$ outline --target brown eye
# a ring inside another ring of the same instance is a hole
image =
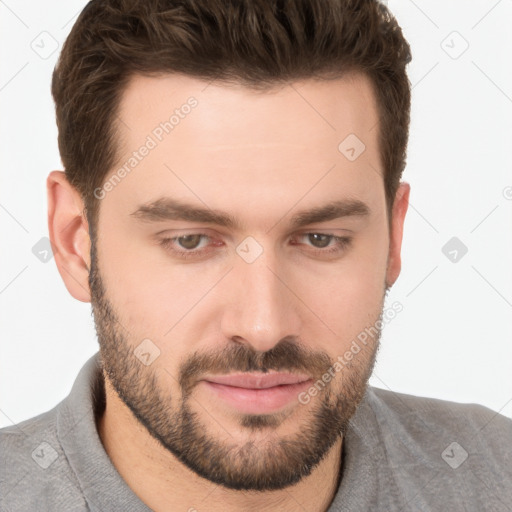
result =
[[[192,249],[198,248],[197,247],[201,241],[203,235],[199,234],[190,234],[192,235],[187,235],[175,238],[178,241],[179,245],[185,249],[194,250]]]
[[[159,241],[159,245],[176,257],[184,259],[201,258],[213,251],[215,247],[220,247],[223,243],[213,240],[207,235],[203,233],[190,233],[184,235],[173,237],[164,238]]]
[[[297,245],[297,240],[301,240],[303,242],[298,244],[309,249],[309,252],[321,257],[331,257],[339,255],[343,255],[350,246],[353,238],[345,236],[337,236],[329,233],[313,232],[300,234],[298,238],[292,241],[292,245]]]
[[[307,235],[309,240],[315,248],[323,248],[327,247],[333,238],[334,238],[333,235],[330,235],[318,233],[311,233]]]

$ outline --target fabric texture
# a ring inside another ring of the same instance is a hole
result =
[[[512,510],[512,420],[480,405],[462,404],[392,392],[370,386],[352,420],[344,439],[340,485],[327,512],[397,511],[506,512]],[[146,512],[151,510],[134,493],[116,470],[104,449],[96,428],[95,415],[105,407],[104,387],[99,364],[98,352],[82,367],[69,395],[51,410],[16,425],[0,429],[0,512],[55,512],[104,511]]]

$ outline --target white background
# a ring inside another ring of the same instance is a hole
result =
[[[388,306],[397,299],[405,309],[385,327],[378,362],[371,384],[396,391],[463,402],[478,402],[512,418],[512,64],[512,1],[401,0],[388,2],[412,47],[413,62],[408,66],[413,95],[408,163],[403,179],[411,184],[411,202],[405,227],[402,274],[389,295]],[[16,423],[54,407],[68,393],[81,366],[98,348],[90,305],[75,301],[67,292],[53,259],[44,264],[32,252],[32,247],[47,234],[46,177],[51,170],[61,169],[53,104],[50,92],[51,74],[61,47],[85,1],[1,1],[0,6],[0,144],[0,223],[3,259],[0,268],[0,427]],[[448,259],[441,248],[455,235],[469,250],[456,264]]]

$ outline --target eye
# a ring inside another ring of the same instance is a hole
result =
[[[327,247],[334,238],[333,235],[329,235],[321,233],[309,233],[305,235],[308,237],[308,241],[312,242],[312,245],[317,248],[323,248]]]
[[[201,256],[212,250],[212,247],[208,247],[208,245],[218,246],[219,242],[208,244],[209,240],[211,243],[211,237],[203,233],[191,233],[174,237],[164,238],[159,241],[159,245],[173,254],[181,258],[192,258]]]
[[[298,235],[297,240],[305,239],[308,243],[304,244],[314,248],[313,252],[322,255],[331,255],[343,252],[345,250],[349,247],[352,241],[352,237],[342,236],[337,236],[332,234],[312,232],[313,233],[305,233]]]
[[[191,234],[178,237],[175,238],[179,245],[185,249],[190,250],[197,249],[203,237],[207,235],[197,234]]]
[[[211,237],[203,233],[189,233],[178,236],[161,239],[158,243],[165,249],[175,256],[183,259],[192,258],[200,258],[215,250],[215,248],[223,245],[222,241],[212,239]],[[308,247],[309,252],[319,256],[334,256],[343,253],[351,244],[353,238],[345,236],[341,237],[332,234],[316,232],[310,232],[297,235],[291,240],[291,245],[304,245]]]

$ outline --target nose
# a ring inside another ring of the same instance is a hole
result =
[[[229,279],[225,284],[228,296],[225,306],[222,310],[221,328],[225,337],[249,345],[253,350],[264,352],[270,350],[282,339],[287,336],[299,336],[301,332],[300,302],[296,295],[291,278],[277,262],[275,257],[271,256],[270,251],[265,251],[250,264],[237,256],[233,270],[229,273]]]

